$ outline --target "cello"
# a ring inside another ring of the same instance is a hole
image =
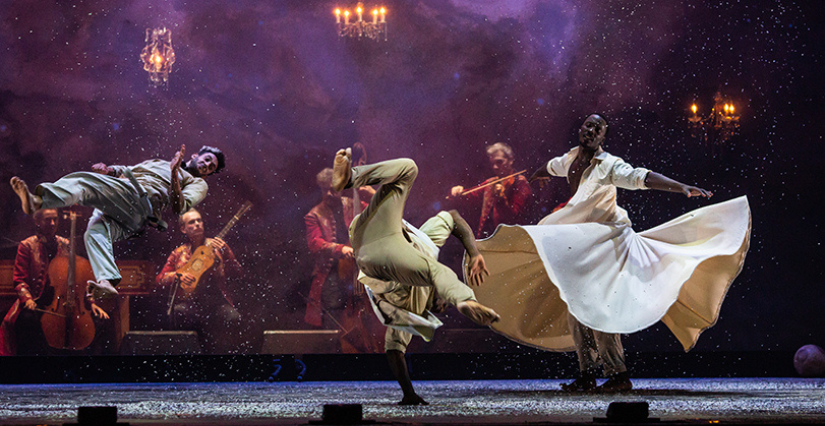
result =
[[[353,259],[339,259],[338,264],[339,279],[343,280],[348,278],[352,280],[352,292],[341,326],[343,333],[341,337],[342,349],[344,353],[380,353],[384,351],[384,344],[383,340],[385,328],[378,320],[373,312],[363,284],[358,280],[359,270]],[[353,166],[359,166],[367,163],[367,157],[366,148],[359,141],[353,145],[354,157],[358,154],[358,159],[353,161]],[[353,188],[353,218],[361,212],[361,203],[358,188]]]
[[[86,282],[95,279],[89,261],[76,255],[75,246],[77,212],[70,211],[71,227],[69,249],[69,256],[59,255],[50,262],[48,269],[49,280],[54,290],[54,296],[50,304],[42,309],[41,326],[47,341],[50,346],[57,349],[81,350],[89,346],[95,337],[95,328],[91,309],[87,309],[85,296]]]

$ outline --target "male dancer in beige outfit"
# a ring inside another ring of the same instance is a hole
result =
[[[355,253],[356,263],[363,274],[373,280],[364,280],[369,286],[378,281],[386,284],[399,283],[398,291],[408,291],[420,288],[434,288],[441,298],[457,307],[460,312],[478,324],[488,326],[499,319],[498,314],[477,302],[472,290],[460,280],[452,270],[426,254],[427,250],[420,247],[430,238],[410,236],[417,233],[402,218],[404,207],[410,190],[418,172],[416,164],[411,159],[397,159],[364,166],[351,167],[351,149],[341,149],[336,154],[333,170],[333,189],[339,191],[347,188],[374,185],[382,185],[363,212],[353,220],[350,230],[351,243]],[[471,284],[481,285],[486,268],[483,257],[477,251],[471,229],[457,214],[443,213],[442,219],[468,250],[470,260],[467,274]],[[388,346],[387,352],[391,367],[404,393],[401,405],[428,404],[415,393],[410,381],[402,350]],[[379,306],[385,321],[393,322],[407,306],[387,307],[388,312]],[[381,299],[391,304],[395,298],[384,295]]]

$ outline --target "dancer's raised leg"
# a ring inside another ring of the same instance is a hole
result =
[[[42,204],[42,199],[38,196],[30,192],[27,185],[23,180],[16,176],[15,176],[10,179],[10,184],[13,190],[21,200],[22,208],[25,213],[30,215],[39,210]]]

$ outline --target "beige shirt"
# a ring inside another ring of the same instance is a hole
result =
[[[147,194],[152,207],[154,216],[160,218],[163,210],[170,205],[168,191],[171,185],[171,163],[165,160],[153,159],[128,167]],[[180,185],[184,203],[182,212],[186,212],[204,199],[207,195],[208,187],[204,179],[193,176],[181,167],[179,171]],[[125,166],[111,166],[114,170],[116,176],[122,175]]]

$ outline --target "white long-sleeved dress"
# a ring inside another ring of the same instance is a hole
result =
[[[494,330],[520,343],[549,350],[564,351],[575,349],[568,327],[568,311],[581,323],[593,329],[610,333],[633,333],[662,320],[687,351],[693,347],[702,332],[716,323],[727,290],[742,268],[749,244],[750,230],[750,209],[745,196],[697,209],[652,229],[638,233],[633,230],[626,211],[616,204],[616,188],[645,189],[644,180],[650,170],[632,167],[620,158],[604,152],[595,157],[582,175],[578,190],[564,208],[549,215],[534,226],[500,226],[493,236],[477,243],[491,273],[483,285],[474,289],[478,301],[495,309],[503,318],[492,326]],[[578,147],[548,162],[547,169],[552,176],[565,177],[578,152]]]

